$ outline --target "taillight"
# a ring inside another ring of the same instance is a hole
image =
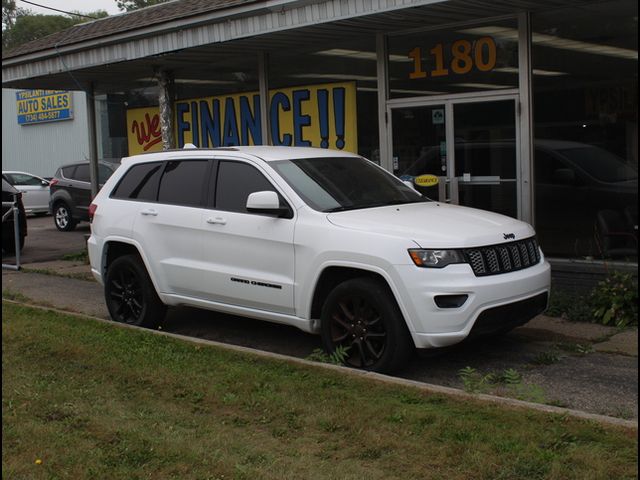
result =
[[[59,180],[54,178],[49,181],[49,186],[53,186],[59,183]]]
[[[97,209],[97,205],[93,203],[91,203],[88,210],[89,222],[92,222],[94,217],[94,215]]]

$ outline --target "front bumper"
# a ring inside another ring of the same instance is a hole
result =
[[[400,305],[417,348],[439,348],[455,344],[470,336],[484,335],[505,331],[525,323],[546,309],[550,288],[550,267],[543,257],[539,263],[526,269],[508,273],[482,277],[476,277],[468,264],[451,265],[442,269],[426,269],[408,265],[396,266],[397,273],[403,284],[403,288],[398,289],[404,294],[398,294]],[[468,295],[464,304],[456,308],[439,308],[434,298],[441,295]]]

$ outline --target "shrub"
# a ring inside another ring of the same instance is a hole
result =
[[[624,327],[632,325],[637,325],[638,321],[638,306],[637,308],[638,296],[637,283],[633,278],[631,274],[624,274],[619,272],[615,272],[603,281],[599,282],[597,286],[593,291],[589,299],[593,309],[594,319],[599,323],[606,325],[614,325],[618,327]]]

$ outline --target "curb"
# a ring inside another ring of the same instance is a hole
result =
[[[627,420],[565,408],[484,394],[473,394],[456,388],[440,386],[386,375],[378,373],[357,370],[342,366],[322,363],[261,350],[177,334],[119,323],[80,313],[15,301],[3,298],[3,301],[17,305],[89,319],[120,328],[127,328],[147,332],[172,338],[191,343],[216,347],[237,352],[254,355],[264,358],[279,360],[300,365],[331,370],[352,376],[369,379],[388,384],[416,388],[422,392],[436,393],[468,400],[478,400],[484,403],[491,403],[518,409],[525,409],[568,416],[612,426],[625,428],[638,432],[638,420]]]

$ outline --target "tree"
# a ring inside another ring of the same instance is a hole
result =
[[[51,34],[71,27],[79,23],[89,21],[86,17],[101,18],[108,16],[107,12],[101,10],[89,13],[72,12],[78,14],[69,16],[32,14],[27,11],[19,9],[15,14],[10,15],[7,8],[7,20],[5,25],[5,4],[16,3],[9,0],[3,0],[3,16],[2,49],[3,53],[8,50],[15,48],[23,44]]]
[[[169,0],[115,0],[117,5],[120,10],[126,11],[130,11],[162,3],[164,3]]]

